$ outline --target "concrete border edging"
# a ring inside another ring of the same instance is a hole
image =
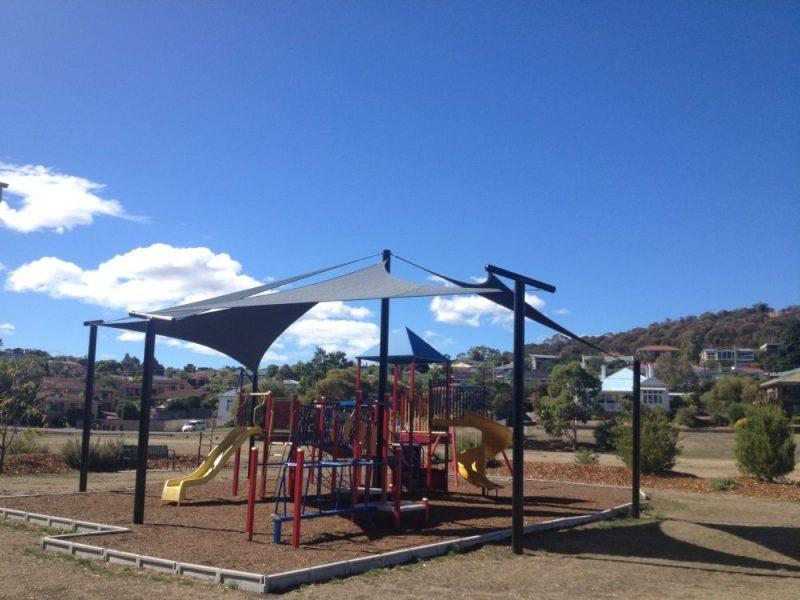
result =
[[[42,550],[64,553],[78,558],[94,560],[134,568],[146,569],[160,573],[169,573],[234,587],[241,590],[262,593],[283,591],[306,584],[316,583],[363,573],[376,568],[386,568],[443,555],[452,551],[460,552],[490,543],[503,541],[511,537],[511,528],[496,530],[481,534],[397,550],[369,556],[268,575],[187,563],[70,541],[71,538],[132,532],[130,528],[38,514],[12,509],[0,508],[1,520],[12,520],[39,526],[75,530],[70,533],[45,537],[40,540]],[[595,513],[562,518],[526,525],[523,530],[525,535],[547,531],[573,527],[616,517],[629,510],[632,504],[626,503]]]

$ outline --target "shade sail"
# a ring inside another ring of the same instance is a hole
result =
[[[149,313],[157,334],[203,345],[223,353],[251,369],[257,369],[263,356],[271,345],[286,329],[315,305],[321,302],[417,297],[499,292],[497,288],[472,286],[466,287],[422,284],[392,276],[382,262],[334,278],[284,291],[272,291],[279,287],[337,268],[341,265],[245,290],[200,301],[163,309]],[[103,326],[139,332],[145,332],[147,319],[107,323]]]
[[[407,327],[395,335],[390,335],[388,348],[389,350],[388,363],[392,364],[405,365],[412,363],[420,364],[435,363],[446,363],[448,359],[426,341]],[[380,362],[380,347],[376,345],[366,351],[363,355],[358,357],[364,360]]]

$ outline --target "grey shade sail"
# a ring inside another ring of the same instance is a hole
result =
[[[264,286],[252,289],[257,291],[245,297],[235,298],[236,294],[231,294],[195,303],[187,310],[187,305],[159,310],[153,313],[162,317],[183,318],[188,314],[196,314],[211,310],[287,304],[366,300],[371,299],[420,297],[446,295],[473,294],[483,292],[498,292],[498,288],[482,287],[444,287],[440,285],[421,284],[395,277],[388,273],[384,264],[380,263],[320,282],[293,289],[271,293],[260,293],[271,289]]]
[[[286,329],[315,305],[322,302],[485,293],[500,293],[498,288],[473,286],[465,287],[447,287],[417,283],[392,276],[382,262],[334,278],[289,290],[266,293],[276,288],[338,267],[326,269],[202,301],[166,308],[150,313],[157,334],[203,345],[227,355],[250,369],[257,369],[263,356],[271,345]],[[147,319],[102,324],[108,327],[140,332],[145,332]]]
[[[448,363],[448,358],[442,354],[416,333],[406,327],[404,332],[400,332],[396,335],[390,336],[389,343],[389,354],[387,358],[389,364],[407,365],[411,363],[419,364],[438,363]],[[379,345],[371,348],[357,358],[374,362],[380,362]]]
[[[257,369],[263,356],[276,339],[293,323],[314,306],[314,302],[289,305],[257,307],[216,311],[191,316],[177,320],[152,319],[156,334],[199,344],[218,351],[230,357],[251,370]],[[120,322],[106,323],[102,326],[132,331],[145,332],[147,320],[132,320]]]

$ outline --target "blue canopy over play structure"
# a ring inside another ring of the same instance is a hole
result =
[[[420,336],[406,326],[404,331],[400,330],[390,333],[387,359],[391,364],[406,365],[413,363],[419,365],[433,363],[446,363],[449,359],[437,350]],[[363,355],[357,357],[362,360],[380,362],[380,346],[377,345],[367,350]]]

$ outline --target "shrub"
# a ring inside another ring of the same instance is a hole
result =
[[[597,465],[599,462],[599,458],[598,454],[590,449],[586,448],[578,448],[574,453],[574,459],[576,463],[586,465]]]
[[[697,409],[694,405],[687,405],[678,409],[675,416],[675,421],[680,425],[688,427],[693,427],[696,425]]]
[[[598,449],[603,450],[610,450],[614,448],[613,441],[613,431],[616,421],[613,419],[608,419],[601,422],[595,429],[593,434]]]
[[[726,477],[717,477],[709,480],[708,482],[709,488],[715,491],[730,491],[735,489],[738,487],[738,483],[734,480],[730,478]]]
[[[16,435],[7,448],[8,454],[18,454],[41,453],[50,451],[40,441],[42,434],[34,430],[25,430],[20,434]]]
[[[678,430],[668,419],[667,413],[661,408],[650,409],[642,406],[641,419],[641,427],[640,464],[643,472],[656,473],[670,470],[675,464],[676,458],[680,451],[677,444],[678,440]],[[630,419],[620,420],[614,428],[614,443],[617,450],[617,454],[629,468],[632,464],[632,429]]]
[[[89,449],[88,466],[90,471],[108,472],[117,470],[122,452],[122,441],[108,441],[104,443],[96,442],[90,445]],[[72,468],[80,468],[81,442],[78,440],[73,439],[66,442],[61,451],[62,457],[65,463]]]
[[[744,404],[740,403],[732,403],[726,407],[725,411],[725,415],[729,424],[734,424],[745,416],[746,408]]]
[[[779,406],[772,404],[754,405],[747,410],[747,417],[736,426],[736,444],[735,453],[740,471],[766,481],[772,481],[777,477],[787,474],[793,470],[795,462],[794,456],[795,446],[788,420]]]

